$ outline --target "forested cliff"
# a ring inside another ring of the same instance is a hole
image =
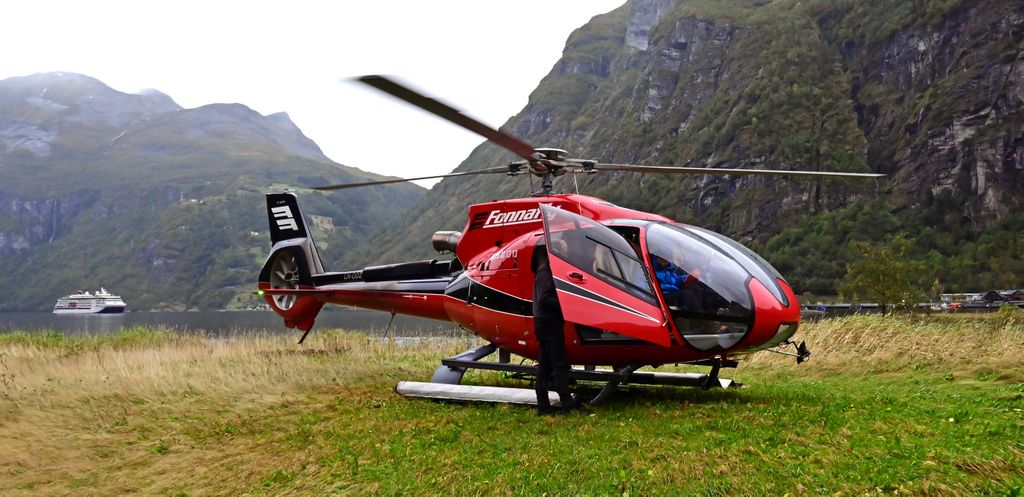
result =
[[[951,289],[1021,286],[1024,281],[1024,220],[1019,213],[1024,205],[1024,57],[1024,1],[832,1],[634,0],[578,29],[567,41],[563,55],[533,93],[526,107],[502,127],[536,146],[564,147],[572,156],[623,163],[882,172],[885,180],[806,180],[752,177],[601,174],[562,181],[560,189],[595,195],[628,207],[649,210],[720,231],[756,248],[790,278],[799,292],[834,293],[849,261],[857,256],[851,240],[882,241],[897,233],[913,240],[912,256],[926,262],[920,283]],[[528,193],[527,179],[448,178],[426,194],[408,216],[375,237],[374,249],[349,252],[348,262],[391,262],[431,254],[427,241],[432,230],[462,228],[467,203]],[[514,158],[490,144],[482,144],[458,167],[460,171],[504,164]]]

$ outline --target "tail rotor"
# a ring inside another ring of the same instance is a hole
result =
[[[278,251],[271,262],[270,281],[270,289],[274,290],[283,289],[295,289],[299,288],[300,276],[298,260],[290,251]],[[272,298],[277,308],[286,311],[291,309],[296,302],[297,296],[293,294],[274,294]]]

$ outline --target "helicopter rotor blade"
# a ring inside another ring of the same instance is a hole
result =
[[[619,171],[651,173],[698,174],[723,175],[757,175],[780,176],[818,177],[873,178],[885,177],[885,174],[823,171],[787,170],[728,168],[684,167],[649,166],[624,164],[592,163],[593,170],[604,171]],[[583,172],[587,172],[584,168]]]
[[[537,166],[544,167],[537,163],[538,158],[534,147],[513,136],[493,128],[473,118],[446,104],[417,92],[386,77],[378,75],[368,75],[357,78],[358,81],[382,91],[475,133],[509,150],[530,163],[532,168],[541,172]]]
[[[507,166],[497,167],[471,171],[410,178],[402,178],[354,183],[338,184],[316,187],[310,189],[321,191],[331,191],[335,190],[380,185],[431,179],[476,175],[489,174],[504,174],[513,175],[518,174],[519,168],[514,164]]]

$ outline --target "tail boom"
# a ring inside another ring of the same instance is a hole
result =
[[[311,234],[300,211],[295,195],[291,193],[267,194],[267,212],[273,246],[259,277],[259,289],[270,308],[283,318],[286,326],[303,330],[308,332],[324,304],[328,303],[447,321],[451,320],[446,311],[444,291],[451,279],[451,274],[462,269],[457,261],[440,261],[433,260],[369,267],[360,270],[328,273],[324,269]]]

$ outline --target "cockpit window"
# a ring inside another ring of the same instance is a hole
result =
[[[738,340],[749,328],[753,313],[752,298],[747,287],[750,274],[726,253],[702,238],[679,227],[661,224],[651,224],[647,232],[646,241],[655,278],[678,328],[686,335],[693,334],[728,334]]]
[[[549,252],[576,267],[651,304],[657,305],[655,294],[637,252],[622,235],[592,220],[558,209],[544,209],[550,242]]]
[[[698,227],[686,226],[684,229],[694,232],[727,253],[744,267],[755,278],[766,287],[778,301],[786,307],[790,304],[788,298],[776,281],[780,280],[785,281],[781,274],[765,260],[754,252],[736,241],[715,232]]]

